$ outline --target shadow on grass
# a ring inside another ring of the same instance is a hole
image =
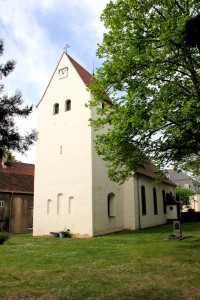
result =
[[[167,235],[173,232],[173,225],[172,223],[170,224],[158,225],[158,226],[146,228],[138,229],[133,231],[131,230],[124,230],[117,232],[105,235],[106,236],[113,236],[111,235],[117,236],[115,235],[124,236],[132,234],[135,235],[139,235],[152,234],[150,235],[159,234],[165,234]],[[186,234],[190,234],[190,235],[194,233],[199,234],[200,226],[200,222],[197,222],[193,223],[185,223],[181,224],[181,228],[182,232]]]

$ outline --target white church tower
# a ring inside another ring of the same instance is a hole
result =
[[[94,131],[89,125],[89,118],[94,117],[95,111],[85,107],[86,103],[91,100],[92,95],[87,90],[87,86],[91,81],[92,75],[89,73],[64,51],[42,98],[38,105],[38,124],[37,128],[39,135],[36,147],[35,183],[34,200],[34,216],[33,235],[46,235],[50,232],[56,232],[61,231],[65,228],[70,229],[73,234],[79,236],[93,236],[119,230],[124,228],[124,203],[122,197],[122,187],[110,181],[107,176],[104,163],[96,154],[94,148]],[[133,230],[135,226],[133,216],[131,216],[131,226]],[[131,206],[134,206],[133,195],[130,195]]]

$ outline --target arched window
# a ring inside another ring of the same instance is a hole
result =
[[[153,197],[154,211],[154,215],[157,215],[158,214],[157,201],[157,193],[155,188],[153,188]]]
[[[142,215],[146,215],[146,200],[145,187],[143,186],[141,186],[141,193],[142,207]]]
[[[70,111],[71,109],[71,99],[70,101],[69,99],[65,101],[65,111]]]
[[[75,213],[75,204],[74,197],[72,196],[70,197],[69,198],[69,202],[68,211],[70,215],[74,215]]]
[[[53,114],[58,114],[59,112],[59,105],[57,102],[55,105],[54,103],[53,110]]]
[[[113,193],[109,193],[107,197],[107,205],[108,213],[108,217],[112,217],[116,216],[116,210],[115,195]]]
[[[61,193],[60,192],[57,196],[57,214],[62,214],[63,212],[63,194]]]
[[[162,190],[163,204],[163,211],[165,215],[166,213],[166,199],[165,190]]]
[[[49,199],[47,201],[47,213],[48,215],[52,215],[52,201],[53,200]]]

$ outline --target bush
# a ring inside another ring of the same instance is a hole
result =
[[[0,245],[4,243],[5,241],[9,239],[9,234],[6,232],[0,232]]]
[[[70,229],[65,229],[64,233],[65,237],[70,238],[71,236],[71,234]]]

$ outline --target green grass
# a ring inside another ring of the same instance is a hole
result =
[[[172,232],[172,225],[166,225],[134,232],[124,232],[88,239],[65,239],[45,237],[33,237],[29,235],[14,235],[0,247],[0,299],[116,299],[130,299],[143,300],[147,299],[178,300],[200,299],[200,223],[189,223],[182,225],[183,234],[186,238],[182,240],[166,239]]]

